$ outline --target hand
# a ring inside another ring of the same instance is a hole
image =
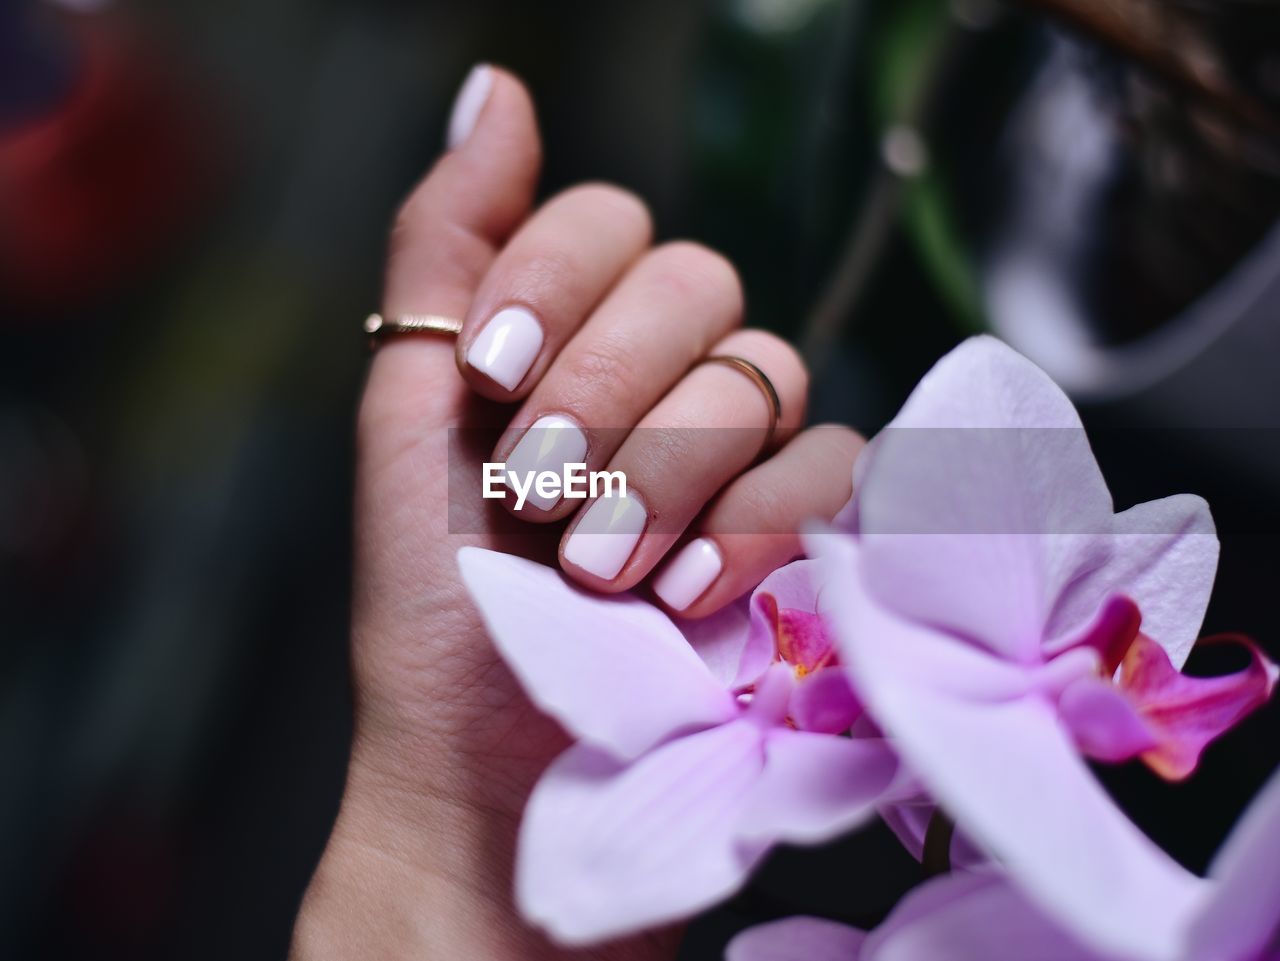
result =
[[[341,813],[299,917],[294,958],[392,957],[529,959],[569,957],[520,922],[510,901],[511,863],[520,811],[534,780],[565,743],[563,733],[531,707],[493,650],[457,576],[456,553],[463,544],[476,544],[558,563],[569,577],[600,591],[630,590],[657,570],[658,597],[670,609],[702,617],[738,596],[799,551],[795,532],[806,517],[833,515],[850,496],[851,465],[862,441],[841,427],[801,432],[808,381],[803,366],[788,344],[760,330],[739,330],[743,299],[736,274],[721,256],[689,242],[650,247],[651,225],[645,206],[624,190],[600,184],[575,187],[532,209],[541,151],[531,102],[519,81],[501,70],[481,67],[459,95],[449,149],[405,203],[393,232],[384,301],[385,313],[434,313],[466,319],[456,345],[440,336],[400,336],[381,345],[373,361],[359,414],[352,653],[356,718],[351,760]],[[612,538],[573,534],[591,502],[567,501],[522,509],[478,496],[479,461],[506,461],[530,426],[552,412],[562,419],[553,453],[626,473],[630,507]],[[765,372],[780,394],[782,418],[761,461],[771,411],[760,388],[738,369],[697,363],[715,353],[745,357]],[[679,932],[669,930],[574,957],[653,959],[673,956]],[[467,432],[450,453],[450,427],[506,427],[495,450],[477,449]],[[450,534],[449,473],[478,480],[476,491],[454,489]]]

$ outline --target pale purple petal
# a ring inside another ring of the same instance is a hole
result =
[[[1160,740],[1127,697],[1110,682],[1099,678],[1083,678],[1067,686],[1059,698],[1058,709],[1063,723],[1068,729],[1081,752],[1098,760],[1115,763],[1131,759],[1157,746]]]
[[[1060,591],[1083,571],[1106,561],[1112,514],[1111,499],[1073,406],[1057,386],[1033,364],[992,338],[974,338],[950,353],[922,380],[900,413],[866,453],[858,509],[859,532],[868,557],[867,587],[882,603],[917,620],[945,627],[1017,661],[1036,658],[1043,629]]]
[[[798,916],[752,927],[734,937],[726,948],[725,961],[858,961],[861,946],[866,936],[863,931],[829,920]]]
[[[980,647],[950,638],[941,638],[938,633],[922,625],[916,625],[914,629],[877,641],[912,663],[919,680],[955,696],[993,701],[1006,700],[1037,689],[1035,680],[1022,665],[997,657]],[[847,637],[847,626],[842,624],[839,611],[849,606],[849,591],[856,591],[862,600],[873,604],[860,580],[861,547],[856,539],[815,525],[806,530],[805,542],[811,554],[831,564],[832,586],[823,596],[824,610],[838,636],[838,646],[845,668],[851,668],[847,656],[855,653]],[[855,691],[861,693],[858,669],[849,670]],[[900,619],[886,611],[895,625]]]
[[[533,702],[582,740],[625,760],[635,757],[677,732],[714,725],[737,715],[737,708],[731,695],[715,679],[672,622],[658,609],[632,596],[592,594],[569,583],[557,570],[518,557],[469,547],[458,552],[462,577],[488,628],[491,639]]]
[[[676,625],[722,687],[728,690],[737,690],[752,684],[769,664],[768,657],[761,663],[754,653],[748,654],[749,620],[747,600],[743,599],[725,606],[715,613],[701,619],[675,618]]]
[[[1221,957],[1251,961],[1255,957],[1262,958],[1265,948],[1280,949],[1280,773],[1279,769],[1270,779],[1242,817],[1213,861],[1209,872],[1215,888],[1208,907],[1193,930],[1191,958]]]
[[[1011,883],[998,875],[980,874],[944,877],[917,888],[902,901],[889,916],[864,942],[860,961],[931,961],[952,958],[979,961],[1111,961],[1107,957],[1082,945],[1034,908]]]
[[[1080,428],[1081,422],[1072,402],[1047,374],[1019,353],[993,337],[979,336],[968,339],[941,358],[919,382],[893,421],[894,426],[937,428]]]
[[[937,810],[936,804],[925,794],[919,794],[905,800],[882,805],[879,810],[880,817],[912,856],[918,861],[923,859],[924,841],[930,824]],[[953,831],[949,854],[949,862],[952,871],[972,871],[990,864],[991,859],[975,845],[962,829],[956,827]]]
[[[814,612],[818,609],[817,600],[822,584],[822,568],[812,560],[802,559],[787,564],[768,575],[757,587],[752,595],[771,594],[778,603],[779,607]]]
[[[955,692],[982,684],[939,675],[934,665],[960,646],[953,638],[892,616],[861,589],[856,548],[849,537],[819,536],[806,539],[812,554],[826,559],[843,590],[831,591],[842,656],[869,711],[894,742],[903,759],[948,813],[980,844],[999,859],[1036,904],[1094,948],[1141,958],[1173,958],[1177,952],[1180,923],[1204,898],[1204,884],[1175,863],[1120,812],[1081,760],[1051,701],[1036,693],[984,701]]]
[[[923,858],[924,840],[930,823],[937,808],[935,803],[924,793],[904,801],[883,805],[879,812],[882,819],[912,857],[919,861]]]
[[[518,847],[516,882],[517,904],[526,919],[545,928],[558,941],[565,944],[584,944],[616,937],[689,916],[729,895],[742,884],[766,847],[743,842],[736,829],[747,799],[763,768],[764,754],[760,728],[748,721],[739,721],[667,743],[629,765],[622,765],[598,751],[579,745],[561,755],[539,781],[525,809]]]
[[[751,791],[740,820],[740,836],[752,841],[817,843],[843,833],[871,818],[888,788],[893,784],[898,767],[896,757],[885,740],[855,739],[779,728],[769,731],[765,739],[765,764],[763,774]]]
[[[1198,496],[1183,494],[1137,505],[1115,516],[1109,562],[1083,574],[1062,594],[1045,634],[1050,645],[1091,617],[1107,595],[1120,593],[1134,599],[1142,614],[1142,631],[1166,649],[1175,667],[1181,668],[1197,638],[1209,600],[1217,568],[1219,544],[1208,504]]]

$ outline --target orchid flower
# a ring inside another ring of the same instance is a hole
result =
[[[741,933],[729,945],[725,961],[1030,961],[1128,961],[1124,955],[1104,953],[1084,945],[1034,906],[1006,876],[982,873],[950,876],[930,882],[908,895],[880,926],[869,934],[831,921],[801,916],[759,926]],[[1276,773],[1249,809],[1211,865],[1203,909],[1182,919],[1176,958],[1180,961],[1280,961],[1280,774]]]
[[[735,606],[708,620],[678,626],[660,610],[633,596],[598,596],[574,586],[555,570],[517,557],[468,547],[458,553],[462,576],[498,650],[533,702],[578,740],[547,769],[529,799],[520,831],[516,870],[516,903],[524,916],[567,945],[609,938],[688,916],[736,891],[768,849],[777,842],[817,843],[871,818],[897,776],[896,757],[880,737],[845,737],[861,712],[817,611],[816,564],[801,560],[772,574],[754,593],[747,611]]]
[[[1205,743],[1270,696],[1277,670],[1250,644],[1250,667],[1231,677],[1198,680],[1178,673],[1199,631],[1216,569],[1218,544],[1206,503],[1188,494],[1142,504],[1118,514],[1070,400],[1037,367],[992,338],[974,338],[937,363],[859,462],[855,500],[836,527],[807,537],[809,553],[823,562],[828,586],[823,598],[845,663],[869,712],[931,795],[975,842],[995,856],[1034,902],[1095,949],[1153,959],[1174,957],[1176,919],[1199,907],[1204,889],[1121,814],[1083,762],[1081,753],[1110,762],[1140,756],[1161,773],[1179,778],[1190,771]]]

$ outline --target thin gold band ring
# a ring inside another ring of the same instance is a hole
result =
[[[732,355],[715,355],[703,359],[702,364],[720,364],[734,369],[745,375],[754,383],[764,396],[769,409],[769,421],[765,441],[766,447],[770,444],[782,416],[782,405],[776,389],[766,374],[755,364],[744,358]]]
[[[374,312],[366,318],[363,325],[364,332],[370,337],[370,349],[375,347],[388,336],[429,333],[456,336],[462,331],[462,321],[454,318],[432,314],[403,314],[387,317]]]

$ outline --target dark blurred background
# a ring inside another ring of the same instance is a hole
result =
[[[404,0],[0,1],[0,939],[0,958],[278,958],[339,800],[349,732],[346,645],[352,414],[365,363],[358,321],[377,303],[384,236],[396,203],[437,155],[453,90],[475,60],[501,62],[526,78],[542,111],[548,193],[582,178],[616,180],[649,199],[662,237],[689,236],[721,248],[742,268],[752,321],[796,338],[816,368],[815,416],[876,430],[940,353],[972,331],[994,330],[1046,367],[1080,402],[1120,505],[1187,489],[1209,497],[1223,534],[1223,565],[1205,631],[1243,630],[1280,657],[1279,560],[1280,296],[1280,7],[1264,0],[652,0],[630,3]],[[684,957],[709,960],[741,925],[799,910],[874,922],[919,872],[882,830],[816,851],[781,851],[741,897],[694,925]],[[1134,766],[1102,773],[1134,817],[1182,861],[1201,870],[1238,812],[1280,758],[1280,710],[1270,706],[1217,746],[1190,783],[1167,787]],[[1193,659],[1195,671],[1235,667]]]

